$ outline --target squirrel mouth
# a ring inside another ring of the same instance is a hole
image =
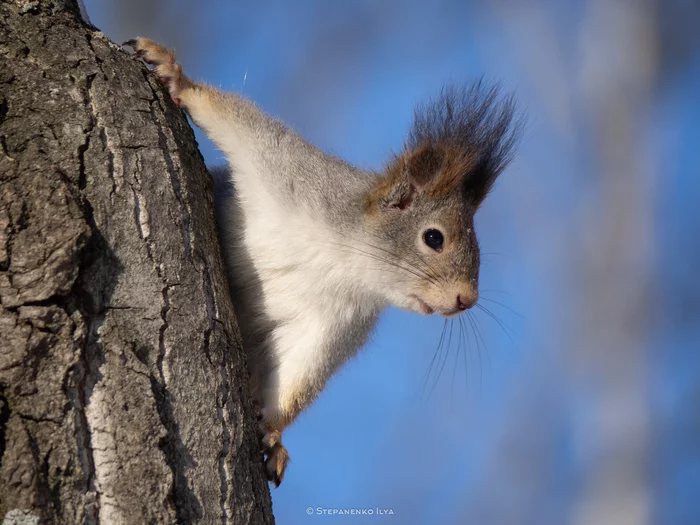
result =
[[[423,313],[427,315],[430,315],[434,313],[434,309],[429,306],[426,302],[416,295],[412,296],[415,298],[419,305]]]

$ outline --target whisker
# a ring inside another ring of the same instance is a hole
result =
[[[467,398],[469,393],[468,372],[467,358],[468,334],[466,338],[462,336],[465,330],[468,333],[467,329],[465,325],[464,316],[459,316],[460,330],[460,339],[463,346],[463,352],[462,352],[464,364],[465,374],[465,391]]]
[[[522,319],[525,319],[525,317],[513,309],[502,303],[498,301],[484,297],[482,295],[481,300],[482,300],[490,302],[500,306],[504,308]]]
[[[492,289],[484,289],[480,290],[480,293],[488,292],[489,293],[498,293],[504,295],[511,296],[513,295],[508,292],[506,292],[502,290]]]
[[[512,344],[515,344],[510,332],[514,335],[517,335],[515,331],[510,327],[506,324],[497,316],[487,308],[477,303],[476,306],[494,320],[501,328],[510,340]]]
[[[367,257],[404,271],[420,278],[425,278],[434,284],[438,284],[428,276],[423,273],[421,273],[416,269],[401,265],[392,260],[386,259],[370,252],[366,252],[355,247],[338,243],[332,243],[335,247],[336,250]],[[345,249],[343,250],[337,248],[338,247]],[[384,268],[376,268],[381,270]]]
[[[456,373],[458,366],[458,359],[462,348],[463,340],[463,329],[462,320],[461,316],[457,318],[459,331],[459,337],[457,341],[458,346],[456,350],[452,378],[452,383],[450,397],[450,407],[452,408],[454,393]],[[465,366],[465,373],[466,371],[466,364]]]
[[[444,278],[441,277],[432,266],[428,263],[420,252],[416,248],[412,246],[411,251],[415,256],[419,258],[426,270],[431,275],[438,281],[445,282]]]
[[[480,321],[475,312],[473,312],[472,315],[475,327],[481,341],[482,346],[488,362],[490,363],[490,355],[488,351]]]
[[[439,352],[441,352],[442,347],[446,331],[447,325],[447,319],[445,319],[438,344],[435,352],[427,370],[421,382],[422,383],[421,394],[421,398],[424,396],[426,387],[427,387],[429,377]]]
[[[438,384],[446,363],[448,359],[451,346],[452,336],[452,332],[453,324],[452,319],[446,319],[446,321],[449,321],[449,336],[446,350],[445,355],[434,383],[429,395],[430,398]]]
[[[387,249],[383,247],[372,244],[363,239],[361,239],[350,237],[353,241],[383,252],[390,256],[390,257],[395,258],[396,254]],[[415,268],[415,270],[423,274],[423,276],[430,279],[432,278],[431,282],[437,285],[438,283],[436,279],[431,276],[424,270],[418,269],[420,268]],[[416,248],[411,248],[414,250]]]
[[[417,276],[427,279],[428,281],[437,286],[441,283],[439,281],[439,277],[433,273],[429,273],[424,269],[413,266],[409,267],[414,271]],[[398,264],[393,261],[389,261],[395,264]],[[364,243],[370,246],[372,246],[367,243]],[[390,254],[391,252],[386,251]],[[385,251],[387,250],[382,250]]]
[[[483,368],[481,348],[479,340],[479,337],[481,337],[483,343],[483,338],[480,333],[474,317],[472,312],[467,312],[469,322],[472,328],[472,333],[476,344],[479,366],[480,388],[483,388]]]

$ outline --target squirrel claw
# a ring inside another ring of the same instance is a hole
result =
[[[270,429],[262,422],[259,427],[263,433],[262,442],[262,451],[265,456],[265,469],[268,481],[272,482],[277,488],[282,482],[286,468],[290,460],[288,452],[281,442],[281,434],[279,431]]]
[[[265,463],[267,477],[275,486],[277,488],[283,480],[287,465],[290,460],[289,455],[286,449],[279,441],[272,449],[268,451]]]
[[[172,99],[178,106],[182,106],[182,101],[181,92],[193,85],[182,73],[182,66],[176,62],[174,52],[149,39],[141,37],[127,41],[123,44],[132,47],[135,56],[141,59],[146,63],[154,67],[155,74],[159,82],[167,88]]]

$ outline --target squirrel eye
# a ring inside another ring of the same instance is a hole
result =
[[[439,252],[442,251],[444,240],[443,234],[439,230],[433,229],[429,229],[424,232],[423,237],[424,243],[432,249]]]

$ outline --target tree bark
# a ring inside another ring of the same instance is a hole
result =
[[[82,20],[75,0],[2,0],[0,7],[0,513],[1,524],[60,523],[201,523],[272,524],[271,500],[264,474],[242,351],[214,224],[212,184],[187,121],[143,65]]]

